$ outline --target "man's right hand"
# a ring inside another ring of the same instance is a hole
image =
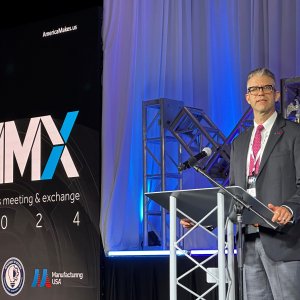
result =
[[[182,220],[181,218],[180,223],[183,227],[188,229],[193,227],[195,224],[190,220],[186,218],[183,219]]]

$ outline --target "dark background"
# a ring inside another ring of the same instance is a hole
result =
[[[58,167],[52,181],[29,182],[26,171],[21,179],[17,171],[13,184],[0,185],[1,196],[30,195],[38,190],[50,195],[54,192],[79,191],[82,196],[80,203],[73,205],[35,205],[31,207],[24,205],[1,207],[1,215],[6,215],[9,221],[9,227],[5,230],[0,231],[1,240],[5,246],[1,248],[0,265],[4,265],[5,259],[15,256],[22,261],[26,270],[27,283],[17,299],[94,299],[102,285],[102,260],[99,255],[101,242],[99,230],[100,198],[100,180],[101,100],[101,66],[102,60],[100,35],[102,10],[100,2],[85,2],[84,5],[73,3],[59,3],[55,0],[51,4],[43,3],[43,6],[13,2],[4,7],[0,5],[0,21],[1,25],[0,40],[0,97],[3,109],[1,111],[1,122],[15,120],[22,130],[26,131],[28,118],[51,114],[57,124],[61,124],[67,112],[79,110],[80,112],[68,144],[71,155],[76,161],[76,165],[80,167],[80,178],[67,178]],[[69,270],[82,270],[86,275],[84,285],[66,281],[63,289],[54,288],[46,289],[38,287],[31,288],[30,282],[33,278],[34,270],[41,268],[57,271],[65,268]],[[62,24],[77,24],[79,29],[75,32],[45,39],[40,37],[45,28],[59,28]],[[43,226],[38,232],[35,228],[37,212],[43,215]],[[76,212],[80,212],[82,226],[76,228],[72,221]],[[50,156],[46,145],[42,154],[43,163]],[[1,286],[0,291],[0,300],[9,299]],[[48,141],[43,139],[43,144],[48,145]]]
[[[75,12],[87,8],[98,6],[102,7],[103,0],[87,0],[75,1],[70,0],[36,1],[12,1],[6,1],[1,3],[0,8],[0,29],[10,28],[13,27],[28,23],[42,20],[56,16],[60,15]]]

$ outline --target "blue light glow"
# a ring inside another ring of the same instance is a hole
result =
[[[140,202],[140,221],[142,224],[143,220],[143,214],[144,206],[143,208],[144,202],[144,194],[143,189],[141,189]]]
[[[143,251],[109,251],[108,254],[109,257],[130,256],[169,256],[171,251],[167,250],[145,250]],[[215,250],[194,250],[188,251],[186,250],[176,251],[176,255],[181,256],[188,253],[191,255],[212,255],[217,254],[218,250],[213,249]],[[235,249],[233,254],[237,254],[237,250]],[[225,250],[225,254],[229,253],[227,252],[229,251]]]

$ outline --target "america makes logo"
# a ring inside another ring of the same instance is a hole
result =
[[[2,285],[6,293],[10,296],[15,296],[19,294],[23,288],[25,280],[25,271],[24,267],[22,263],[19,259],[15,257],[10,257],[5,263],[2,269],[1,277]]]

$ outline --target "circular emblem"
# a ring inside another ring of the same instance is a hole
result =
[[[25,270],[22,263],[18,258],[12,257],[6,261],[2,269],[1,278],[3,287],[6,293],[11,296],[15,296],[20,293],[24,285],[25,279]]]

